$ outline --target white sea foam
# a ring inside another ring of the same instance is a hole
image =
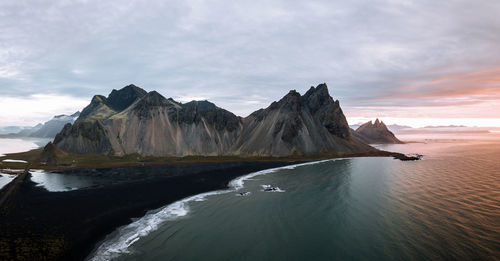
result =
[[[195,195],[173,203],[156,211],[153,211],[147,214],[143,217],[126,226],[122,227],[116,232],[117,234],[106,240],[99,247],[95,252],[93,256],[90,260],[100,261],[103,260],[110,260],[119,256],[124,253],[130,253],[129,248],[135,242],[158,228],[164,222],[177,219],[186,216],[189,212],[189,208],[188,203],[194,201],[205,201],[207,196],[215,195],[229,192],[232,190],[219,190]]]
[[[260,186],[263,188],[261,191],[268,192],[284,192],[286,191],[279,188],[280,187],[265,184]],[[272,190],[267,190],[270,189]]]
[[[242,192],[235,195],[237,196],[248,196],[252,193],[248,191],[246,192]]]
[[[96,249],[89,260],[95,261],[110,260],[115,258],[125,253],[130,253],[129,247],[142,237],[146,236],[157,229],[162,223],[180,218],[186,216],[189,212],[189,202],[198,201],[204,201],[209,196],[223,194],[237,191],[243,187],[245,181],[257,176],[273,173],[281,169],[293,169],[297,167],[331,161],[336,159],[325,160],[286,166],[269,169],[256,172],[234,179],[229,184],[229,189],[209,192],[196,195],[177,201],[155,211],[150,212],[141,218],[128,225],[122,227],[107,237],[103,243]]]
[[[328,161],[332,161],[336,159],[328,159],[326,160],[316,161],[303,163],[299,164],[291,165],[280,167],[269,169],[264,170],[256,172],[237,178],[233,180],[229,183],[229,187],[230,187],[237,190],[243,188],[244,184],[245,181],[250,180],[255,177],[257,176],[264,175],[275,172],[282,169],[294,169],[297,167],[308,165],[316,164]]]

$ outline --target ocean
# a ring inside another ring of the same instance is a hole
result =
[[[196,195],[155,210],[110,234],[89,257],[90,260],[461,260],[500,260],[500,135],[492,134],[479,137],[438,136],[431,139],[419,137],[401,137],[419,142],[397,145],[378,145],[382,149],[407,153],[417,153],[425,155],[421,161],[406,162],[384,157],[371,157],[336,159],[290,166],[253,173],[232,181],[229,189]]]
[[[37,148],[44,145],[50,141],[49,139],[37,138],[27,138],[23,139],[19,138],[0,138],[0,156],[4,156],[4,154],[11,153],[21,152]],[[11,175],[2,173],[0,173],[0,189],[12,181],[15,177],[15,175]],[[12,161],[12,160],[16,161],[16,159],[8,159],[4,162]]]

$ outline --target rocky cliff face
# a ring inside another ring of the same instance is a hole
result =
[[[55,137],[54,143],[63,150],[72,153],[88,153],[122,155],[136,153],[155,156],[218,155],[261,156],[286,156],[290,155],[350,153],[369,151],[374,149],[351,134],[349,127],[338,102],[332,99],[325,84],[312,88],[302,96],[293,90],[280,100],[271,104],[268,108],[259,110],[243,119],[207,101],[194,101],[183,104],[164,97],[155,91],[148,93],[136,86],[130,85],[120,90],[115,90],[107,97],[96,95],[83,111],[78,119],[73,125],[69,124]]]
[[[402,144],[403,142],[396,138],[396,137],[387,127],[383,122],[376,119],[377,120],[373,123],[370,121],[362,125],[355,130],[352,134],[360,139],[366,143],[371,144]]]
[[[95,96],[90,104],[84,110],[74,125],[67,125],[53,142],[64,151],[83,154],[88,153],[122,155],[136,153],[144,155],[163,156],[210,155],[221,155],[227,152],[236,139],[241,125],[241,119],[233,114],[207,101],[195,101],[183,104],[167,99],[155,91],[147,93],[136,86],[130,85],[118,91],[114,90],[107,98],[103,96]]]
[[[347,121],[340,107],[338,100],[334,101],[328,92],[326,84],[321,84],[315,88],[311,87],[302,97],[297,91],[291,91],[279,101],[273,103],[267,108],[256,111],[243,120],[242,132],[233,149],[237,154],[250,155],[283,156],[292,155],[339,153],[350,153],[369,150],[370,148],[363,143],[351,137]]]

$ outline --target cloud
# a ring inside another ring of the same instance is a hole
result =
[[[482,102],[500,100],[500,68],[491,68],[482,70],[460,73],[442,74],[436,78],[426,79],[413,79],[408,82],[403,83],[404,85],[396,85],[390,88],[386,89],[380,97],[370,97],[363,100],[364,104],[377,105],[386,105],[395,106],[397,105],[405,107],[410,106],[427,106],[466,105],[482,103]]]
[[[12,97],[0,96],[1,103],[0,104],[0,120],[1,126],[32,126],[38,123],[44,122],[56,115],[65,114],[69,115],[85,107],[89,102],[88,98],[84,97],[79,98],[71,96],[54,94],[37,94],[26,97]]]
[[[327,82],[331,93],[349,111],[372,107],[392,106],[396,112],[405,112],[404,107],[434,106],[457,102],[453,99],[464,97],[471,98],[460,103],[469,106],[497,99],[496,85],[490,86],[496,72],[486,73],[500,67],[500,39],[499,0],[486,0],[479,3],[465,0],[449,1],[396,1],[392,0],[318,1],[253,0],[233,1],[159,0],[87,1],[29,1],[7,0],[0,3],[0,96],[21,97],[46,93],[76,97],[91,97],[95,94],[107,94],[112,90],[133,83],[148,90],[156,90],[168,97],[203,97],[242,116],[267,105],[293,89],[304,92],[312,85]],[[474,72],[485,72],[478,76],[466,74]],[[7,117],[7,112],[2,111],[0,116]]]

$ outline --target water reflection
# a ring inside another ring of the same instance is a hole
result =
[[[0,189],[1,189],[6,185],[12,181],[16,176],[17,175],[1,174],[0,175]]]
[[[41,170],[31,170],[31,180],[46,189],[51,192],[62,192],[91,187],[100,184],[99,180],[94,177],[79,175],[63,174],[46,172]]]
[[[18,139],[4,138],[0,138],[0,156],[4,156],[4,154],[22,152],[37,148],[43,146],[48,143],[51,139],[41,138],[34,138]]]

